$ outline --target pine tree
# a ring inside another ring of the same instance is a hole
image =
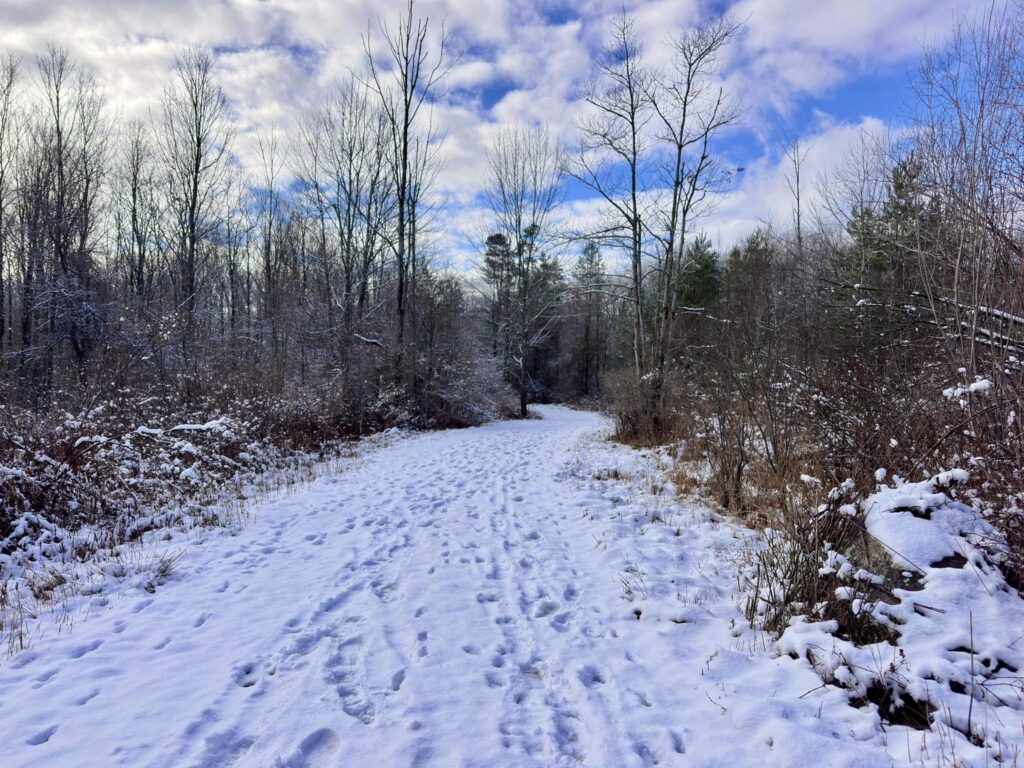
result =
[[[694,240],[686,250],[685,266],[679,280],[679,286],[681,305],[685,307],[707,307],[717,299],[721,288],[722,272],[717,253],[713,248],[710,239],[702,232]]]

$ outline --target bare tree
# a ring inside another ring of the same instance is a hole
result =
[[[149,298],[154,279],[160,210],[160,204],[157,198],[158,190],[156,150],[150,128],[145,122],[135,120],[129,123],[125,129],[120,153],[117,183],[115,189],[117,225],[121,255],[125,263],[128,289],[144,309]]]
[[[162,125],[160,140],[168,187],[169,210],[174,230],[174,253],[178,268],[178,305],[184,313],[181,340],[182,354],[188,360],[192,354],[192,345],[195,335],[203,266],[210,249],[203,246],[219,226],[218,210],[230,163],[230,151],[234,128],[226,97],[215,78],[213,55],[204,48],[188,48],[176,59],[173,83],[165,88],[161,107]]]
[[[7,295],[6,275],[7,265],[8,239],[11,235],[10,212],[13,202],[15,177],[17,172],[16,162],[20,148],[22,124],[16,101],[16,94],[20,76],[20,60],[7,51],[0,55],[0,353],[4,350],[7,342],[9,302]]]
[[[981,372],[990,349],[998,349],[1024,329],[995,319],[986,310],[1000,310],[1015,316],[1024,315],[1024,305],[1017,287],[1024,276],[1021,219],[1024,208],[1024,163],[1018,154],[1024,147],[1024,111],[1021,107],[1024,79],[1020,64],[1024,50],[1024,29],[1018,16],[1007,8],[995,5],[976,21],[959,21],[948,46],[928,51],[922,63],[918,86],[922,109],[915,138],[916,158],[922,164],[924,192],[942,208],[943,235],[937,247],[913,248],[929,278],[926,288],[938,321],[951,316],[950,338],[960,365],[973,373]]]
[[[809,149],[803,148],[799,137],[794,137],[785,148],[785,154],[790,166],[785,175],[786,184],[793,199],[793,222],[798,255],[802,257],[804,252],[803,201],[802,170]]]
[[[511,354],[515,364],[521,416],[527,416],[528,388],[528,354],[546,338],[557,315],[554,310],[561,298],[559,281],[553,278],[552,267],[557,271],[557,264],[548,263],[546,249],[551,243],[551,218],[559,201],[564,163],[561,148],[546,128],[517,126],[502,132],[488,154],[489,177],[485,197],[495,220],[498,232],[505,238],[511,259],[509,278],[515,307],[513,340]]]
[[[582,95],[592,111],[578,123],[580,135],[579,150],[567,165],[567,173],[600,197],[610,208],[612,219],[602,231],[591,236],[625,243],[630,262],[630,295],[632,303],[634,367],[638,379],[644,368],[643,262],[645,231],[644,182],[643,159],[650,140],[645,130],[653,115],[650,102],[651,76],[643,61],[643,48],[635,27],[635,19],[624,12],[612,21],[608,43],[597,63],[597,77]]]
[[[722,131],[736,122],[740,114],[738,106],[726,98],[723,87],[716,81],[720,57],[725,47],[742,32],[740,24],[728,16],[700,24],[673,37],[673,62],[671,68],[652,77],[647,85],[647,95],[658,122],[658,142],[668,149],[669,159],[665,173],[668,191],[667,210],[656,218],[654,234],[659,242],[659,283],[661,290],[652,364],[659,389],[669,362],[679,293],[678,279],[684,266],[687,238],[697,218],[704,212],[709,195],[731,176],[732,171],[716,162],[712,143]]]
[[[257,143],[261,163],[259,185],[256,194],[259,212],[261,247],[262,297],[262,321],[270,334],[271,348],[275,363],[279,363],[278,346],[280,340],[277,325],[278,320],[277,269],[275,247],[275,228],[280,224],[281,208],[281,194],[277,183],[282,169],[282,152],[276,132],[272,130],[258,134]]]
[[[70,342],[81,381],[85,380],[85,368],[91,349],[98,341],[101,322],[92,292],[93,249],[97,228],[97,210],[108,136],[103,117],[103,98],[92,76],[80,70],[64,48],[51,44],[38,62],[44,109],[42,118],[46,157],[51,166],[47,222],[48,236],[54,264],[47,289],[51,329]],[[48,360],[54,348],[51,344],[47,349]]]
[[[448,41],[443,24],[437,49],[431,52],[428,39],[429,20],[414,17],[414,0],[409,0],[394,29],[389,29],[381,19],[378,25],[386,47],[385,66],[380,63],[374,52],[370,32],[363,38],[365,55],[369,69],[368,85],[378,97],[383,110],[389,135],[389,162],[395,198],[396,232],[392,247],[396,262],[397,281],[396,294],[396,368],[401,371],[408,302],[406,291],[409,274],[408,254],[410,242],[416,241],[410,224],[415,213],[412,201],[415,193],[416,153],[416,136],[421,127],[421,114],[439,88],[451,65],[446,56]]]
[[[329,332],[339,338],[338,350],[343,361],[348,359],[349,348],[364,321],[375,271],[380,264],[383,250],[392,241],[394,203],[389,173],[389,129],[385,115],[377,100],[359,80],[353,78],[333,84],[315,113],[303,123],[300,142],[293,155],[293,164],[304,185],[308,204],[316,220],[318,262],[323,282]]]

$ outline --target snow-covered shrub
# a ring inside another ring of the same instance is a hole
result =
[[[766,532],[746,571],[747,617],[756,625],[778,634],[777,651],[807,661],[824,682],[848,690],[852,705],[875,707],[885,722],[927,730],[923,749],[934,748],[941,739],[955,739],[958,752],[975,755],[970,759],[996,761],[1005,757],[1006,732],[1024,711],[1024,690],[1019,675],[1024,656],[1017,647],[1024,618],[1024,603],[1008,585],[993,559],[993,543],[1001,534],[976,507],[956,498],[970,493],[970,473],[960,469],[937,473],[923,481],[911,482],[878,470],[875,490],[860,497],[849,482],[831,492],[826,502],[802,519]]]
[[[833,489],[818,506],[808,505],[809,495],[792,495],[789,508],[776,517],[775,527],[768,528],[752,554],[752,562],[745,575],[747,595],[745,611],[749,621],[772,633],[781,634],[798,616],[812,621],[833,622],[836,636],[857,642],[873,641],[891,636],[892,631],[887,621],[879,620],[876,610],[883,600],[892,599],[884,578],[874,572],[872,551],[864,536],[863,517],[857,505],[853,482],[847,482]]]
[[[84,559],[97,549],[136,539],[149,529],[175,523],[176,519],[236,494],[239,486],[270,470],[292,464],[296,451],[320,453],[328,440],[345,434],[346,430],[325,422],[321,429],[286,424],[290,403],[265,397],[229,397],[218,391],[189,401],[170,390],[135,391],[126,387],[79,404],[71,397],[47,411],[4,405],[0,415],[0,575],[19,550],[67,560]],[[90,525],[92,545],[76,548],[68,544],[68,534]],[[331,413],[320,399],[320,414]],[[52,549],[59,544],[67,549],[60,554]]]

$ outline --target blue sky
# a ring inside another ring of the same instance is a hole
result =
[[[958,15],[978,12],[979,0],[626,0],[653,62],[665,63],[667,33],[726,10],[745,22],[746,32],[724,61],[724,86],[747,106],[743,125],[726,136],[718,149],[747,171],[720,199],[705,225],[714,240],[725,247],[764,220],[784,221],[790,215],[782,148],[785,137],[798,137],[808,151],[805,178],[816,178],[840,161],[863,132],[877,133],[903,122],[911,95],[907,80],[924,44],[942,44]],[[177,52],[184,45],[203,43],[217,52],[219,74],[241,122],[237,150],[243,161],[253,158],[256,130],[275,125],[285,136],[334,78],[362,65],[362,36],[379,15],[393,23],[405,0],[229,0],[213,3],[202,0],[105,0],[90,3],[49,0],[0,0],[0,45],[31,59],[50,39],[66,44],[82,65],[94,71],[113,105],[127,116],[144,116],[154,107]],[[574,139],[578,88],[586,79],[610,17],[621,10],[622,0],[417,0],[417,12],[431,17],[433,34],[439,34],[442,19],[462,55],[452,72],[449,95],[436,108],[434,118],[447,136],[436,193],[443,215],[439,217],[441,249],[460,253],[455,260],[464,263],[468,246],[486,224],[480,204],[485,152],[501,128],[518,122],[545,122],[568,143]],[[577,191],[571,194],[576,215],[594,215],[595,205]]]

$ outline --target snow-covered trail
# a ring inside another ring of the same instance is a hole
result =
[[[127,593],[62,635],[52,634],[0,667],[0,764],[7,766],[468,766],[793,765],[887,765],[873,718],[842,705],[838,693],[798,698],[821,682],[798,664],[750,653],[737,622],[732,571],[715,555],[735,542],[736,529],[698,517],[644,530],[613,511],[624,502],[569,470],[581,440],[606,426],[601,416],[547,407],[543,419],[416,436],[376,452],[351,472],[320,480],[260,509],[254,521],[237,535],[214,536],[187,551],[174,576],[153,595]],[[619,575],[629,557],[643,558],[642,599],[625,603]]]

